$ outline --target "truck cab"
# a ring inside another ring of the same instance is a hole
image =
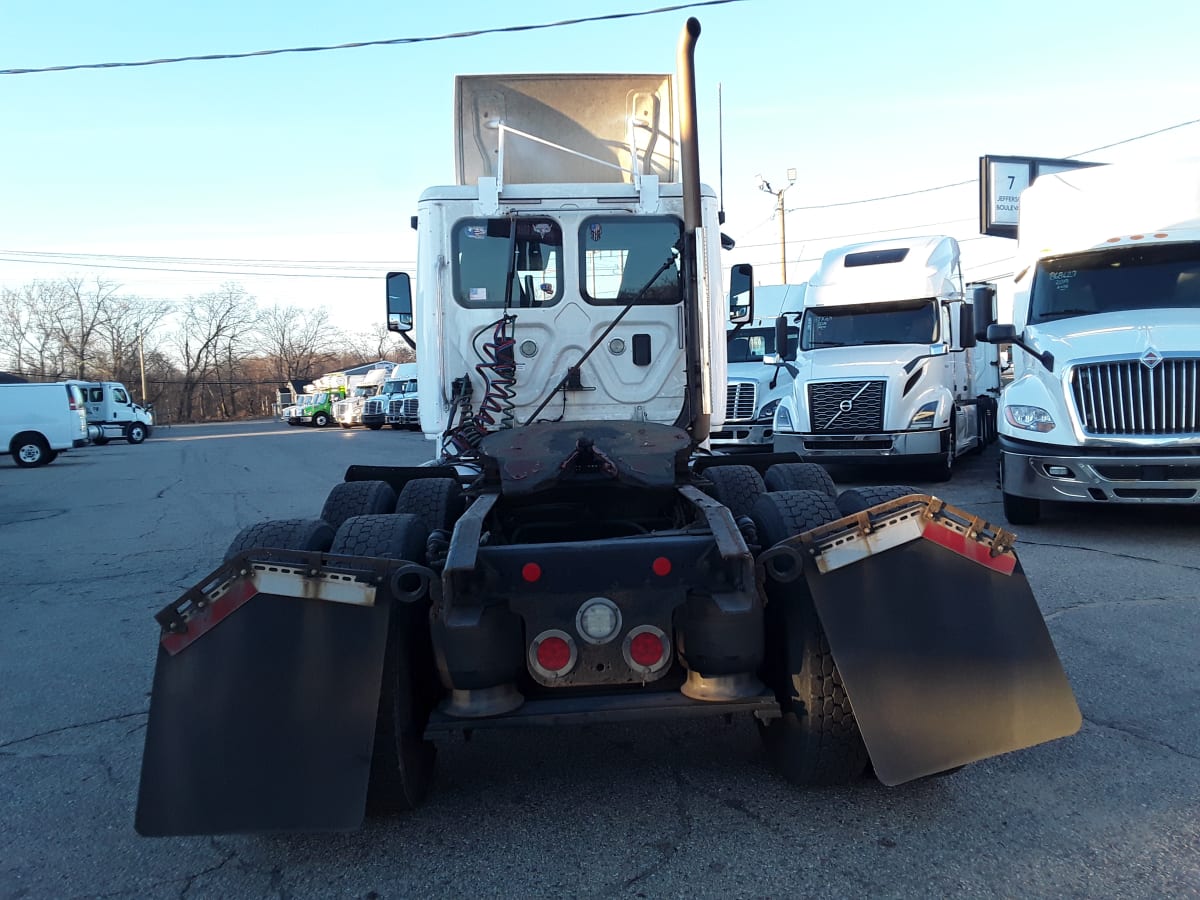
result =
[[[949,479],[956,457],[983,446],[990,437],[990,412],[1000,388],[996,348],[976,343],[973,305],[965,295],[957,242],[947,235],[854,244],[828,252],[809,283],[799,318],[798,353],[784,360],[794,377],[792,390],[775,411],[775,450],[794,451],[808,461],[858,464],[925,463],[934,479]]]
[[[1012,295],[1012,322],[989,326],[987,339],[1012,346],[1014,376],[1000,400],[1001,485],[1006,519],[1015,525],[1037,522],[1043,501],[1116,504],[1200,504],[1200,160],[1187,160],[1144,166],[1109,165],[1041,176],[1021,194],[1016,278],[1005,287]]]
[[[363,424],[372,430],[379,430],[386,424],[395,429],[419,427],[419,403],[417,391],[416,363],[401,363],[392,367],[378,394],[365,402],[362,416]]]
[[[742,324],[730,324],[726,333],[728,382],[726,389],[724,427],[713,432],[710,441],[712,448],[726,453],[744,451],[770,451],[774,441],[774,413],[785,396],[790,393],[793,380],[792,367],[784,365],[763,365],[767,360],[778,357],[794,358],[799,337],[799,330],[796,320],[802,311],[807,283],[786,285],[756,286],[753,320]],[[782,315],[787,316],[787,346],[781,355],[776,350],[775,320]]]
[[[154,421],[152,405],[142,406],[133,402],[128,389],[120,382],[85,382],[77,382],[85,396],[90,438],[96,445],[103,445],[114,439],[123,439],[132,444],[139,444],[152,434]]]

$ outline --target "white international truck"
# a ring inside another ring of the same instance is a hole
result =
[[[378,365],[365,373],[348,379],[348,393],[345,398],[334,403],[332,411],[335,420],[341,427],[346,429],[363,424],[364,405],[368,399],[377,396],[388,377],[392,367],[388,365]]]
[[[797,784],[847,783],[872,774],[892,785],[1071,733],[1080,726],[1078,709],[1009,536],[978,518],[911,490],[768,489],[756,470],[703,447],[723,413],[725,318],[716,196],[700,183],[692,57],[700,24],[692,18],[680,39],[679,95],[665,75],[471,76],[457,80],[459,184],[426,189],[417,204],[417,293],[407,272],[388,276],[388,321],[395,331],[417,330],[421,425],[437,455],[425,466],[352,465],[316,518],[250,523],[232,542],[220,567],[157,615],[160,645],[146,731],[136,826],[145,835],[348,829],[361,825],[365,810],[407,810],[422,802],[433,779],[435,742],[490,729],[755,715],[773,760]],[[766,482],[810,475],[819,467],[795,463],[767,469]],[[753,301],[750,268],[735,266],[731,294]]]
[[[1042,175],[1020,194],[1018,251],[1013,282],[1000,287],[1012,297],[1012,322],[991,325],[988,339],[1012,345],[1014,378],[1001,397],[999,423],[1004,514],[1011,524],[1029,524],[1038,521],[1043,501],[1115,504],[1200,504],[1200,159],[1143,164],[1111,165]]]
[[[950,479],[956,457],[986,445],[993,435],[1000,376],[996,347],[976,340],[975,306],[964,294],[958,243],[951,237],[936,235],[856,244],[827,252],[808,285],[799,322],[799,352],[773,361],[793,374],[793,389],[775,411],[774,436],[776,452],[793,451],[808,461],[830,463],[916,463],[926,465],[933,479]]]
[[[366,401],[363,408],[362,424],[373,430],[379,430],[386,424],[395,429],[420,429],[417,363],[399,363],[392,368],[378,395]]]
[[[712,433],[710,442],[713,449],[729,453],[747,451],[771,451],[774,438],[774,413],[782,399],[791,392],[793,377],[788,367],[763,365],[764,357],[775,356],[775,320],[782,315],[788,317],[787,329],[790,352],[794,353],[799,334],[797,322],[802,311],[807,283],[755,286],[754,321],[729,326],[727,333],[727,378],[725,420],[723,426]]]
[[[90,438],[97,445],[104,445],[114,439],[122,439],[131,444],[140,444],[151,435],[154,423],[152,404],[144,407],[134,402],[127,388],[121,383],[76,381],[85,396]]]

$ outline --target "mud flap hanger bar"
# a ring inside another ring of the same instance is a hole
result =
[[[431,570],[407,561],[330,555],[317,552],[256,549],[240,553],[215,570],[197,586],[154,615],[162,630],[161,643],[168,653],[175,655],[197,640],[258,594],[266,594],[367,607],[375,606],[377,591],[386,590],[400,602],[416,602],[431,592],[440,594],[439,581]]]
[[[1005,575],[1011,575],[1016,566],[1015,535],[930,495],[913,494],[890,501],[829,523],[782,542],[759,556],[758,565],[763,573],[776,581],[787,582],[800,577],[807,559],[811,559],[821,573],[828,573],[920,538],[929,540],[957,554]]]

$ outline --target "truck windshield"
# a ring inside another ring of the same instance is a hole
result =
[[[1035,323],[1093,314],[1154,309],[1200,309],[1200,251],[1195,243],[1124,246],[1046,259],[1037,264],[1031,290],[1030,321]]]
[[[489,219],[462,219],[453,226],[452,249],[454,256],[453,279],[455,298],[463,306],[474,308],[503,308],[505,301],[511,239],[508,235],[509,219],[493,220],[489,229]],[[519,217],[514,220],[516,224],[515,256],[516,262],[510,300],[512,307],[545,307],[557,303],[561,296],[562,235],[559,223],[545,217]]]
[[[764,356],[776,354],[774,328],[744,328],[729,334],[727,344],[727,359],[728,363],[761,362]],[[799,329],[791,326],[788,330],[788,357],[793,358],[799,337]]]
[[[682,293],[679,247],[682,235],[682,221],[673,217],[596,216],[588,218],[581,224],[579,233],[580,253],[581,291],[585,299],[593,304],[622,305],[630,303],[645,289],[640,302],[645,304],[670,305],[680,302]]]
[[[801,332],[801,349],[805,351],[829,347],[887,344],[928,344],[938,341],[940,330],[936,300],[926,299],[902,303],[852,305],[808,310],[804,315]]]

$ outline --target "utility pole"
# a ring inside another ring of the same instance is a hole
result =
[[[143,407],[147,404],[146,390],[146,379],[144,353],[144,335],[140,332],[138,336],[140,370],[141,380],[141,403]]]
[[[786,214],[784,204],[784,194],[795,182],[797,175],[796,169],[790,167],[787,171],[788,184],[776,191],[761,175],[758,176],[760,189],[776,198],[776,212],[779,220],[780,234],[780,246],[781,284],[787,284],[786,251]]]

